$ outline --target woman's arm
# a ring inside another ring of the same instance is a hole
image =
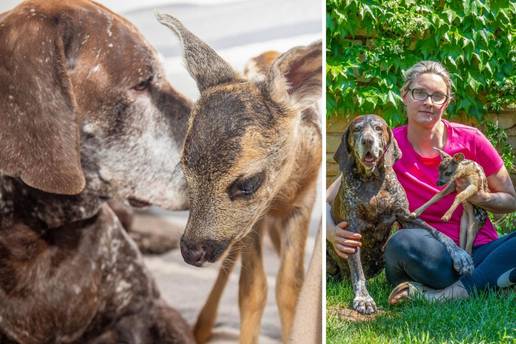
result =
[[[481,191],[469,198],[468,201],[491,212],[498,213],[508,213],[516,211],[516,193],[509,174],[505,166],[502,166],[499,171],[487,177],[488,184],[490,192],[483,192]],[[457,192],[462,191],[467,186],[465,180],[457,180]]]
[[[348,256],[356,252],[356,248],[361,246],[361,236],[359,233],[355,233],[345,230],[347,227],[347,222],[342,222],[336,225],[331,214],[331,204],[335,198],[341,183],[341,175],[328,187],[327,192],[326,205],[326,238],[333,246],[337,255],[346,260]]]

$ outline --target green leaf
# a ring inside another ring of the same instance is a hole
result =
[[[487,30],[483,29],[481,30],[478,31],[478,32],[484,41],[485,45],[488,45],[489,44],[488,39]]]
[[[374,20],[372,21],[376,21],[376,18],[369,6],[368,6],[364,4],[363,3],[363,7],[365,11],[365,12],[369,13],[370,17]]]
[[[480,85],[480,83],[476,80],[475,79],[472,75],[468,73],[467,79],[466,81],[470,88],[475,92],[477,92]]]
[[[442,12],[445,14],[449,24],[451,25],[457,16],[456,12],[451,9],[447,9]]]
[[[467,17],[470,14],[471,10],[471,0],[463,0],[462,3],[463,3],[464,13]]]
[[[485,67],[485,68],[489,73],[492,77],[493,75],[494,74],[490,65],[489,62],[487,62],[484,67]]]
[[[454,58],[452,56],[448,56],[447,58],[450,63],[455,67],[457,68],[457,65]]]

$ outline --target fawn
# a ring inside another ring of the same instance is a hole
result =
[[[280,228],[281,244],[281,262],[276,285],[276,295],[281,321],[283,342],[288,340],[304,271],[303,255],[311,213],[316,193],[317,178],[322,157],[320,121],[315,106],[322,93],[322,45],[320,41],[304,47],[293,48],[275,59],[263,78],[248,80],[241,77],[212,49],[189,31],[174,16],[158,15],[158,20],[171,29],[179,38],[183,46],[186,65],[200,91],[200,98],[193,106],[183,151],[182,164],[189,190],[190,214],[181,242],[181,251],[185,262],[201,267],[206,261],[213,263],[229,251],[226,261],[233,262],[240,254],[242,261],[239,286],[240,326],[240,343],[257,343],[260,330],[260,323],[265,303],[267,283],[262,260],[262,233],[270,227]],[[204,342],[209,338],[219,298],[226,283],[229,266],[221,272],[195,327],[195,335],[198,342]]]
[[[464,210],[461,218],[459,243],[461,247],[471,254],[474,240],[479,229],[484,225],[487,218],[487,211],[474,205],[467,201],[470,197],[480,191],[488,192],[488,188],[487,179],[482,168],[477,162],[466,159],[462,153],[457,153],[451,156],[442,150],[434,147],[434,149],[438,151],[442,161],[439,167],[439,175],[438,186],[447,185],[447,186],[414,212],[412,216],[418,216],[426,210],[427,208],[455,190],[456,186],[455,181],[458,178],[463,178],[467,181],[468,185],[464,190],[457,194],[453,203],[441,219],[444,221],[448,221],[457,207],[462,203]]]

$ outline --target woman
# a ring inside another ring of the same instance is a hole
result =
[[[394,129],[394,134],[402,152],[402,158],[395,163],[394,169],[407,194],[410,210],[414,211],[440,190],[436,188],[440,158],[435,146],[452,155],[460,151],[469,159],[477,161],[486,172],[490,193],[479,192],[468,200],[472,203],[495,213],[508,213],[516,210],[516,194],[508,172],[496,150],[478,129],[446,121],[442,117],[452,98],[452,83],[448,72],[439,62],[421,61],[408,70],[401,93],[406,109],[408,124]],[[388,301],[393,304],[416,293],[422,294],[428,300],[458,298],[466,298],[475,290],[506,287],[516,283],[516,232],[500,238],[489,220],[480,230],[475,240],[472,254],[476,270],[470,275],[460,276],[454,271],[450,257],[443,246],[425,230],[414,229],[396,232],[388,242],[384,253],[386,278],[395,287]],[[420,217],[458,243],[462,207],[456,210],[450,220],[445,223],[439,219],[452,204],[455,194],[452,193],[426,210]],[[345,258],[360,246],[360,235],[346,230],[347,224],[343,222],[335,226],[328,211],[327,239],[334,247],[338,255]],[[332,202],[340,184],[340,178],[327,189],[327,202]],[[463,180],[456,183],[458,193],[465,188]]]

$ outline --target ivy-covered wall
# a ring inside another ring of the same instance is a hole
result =
[[[372,113],[382,114],[393,127],[404,122],[403,108],[399,92],[403,82],[403,72],[420,60],[434,60],[442,62],[450,73],[455,84],[454,89],[455,99],[447,109],[449,117],[461,115],[466,118],[470,117],[482,121],[488,113],[510,108],[516,103],[516,75],[513,70],[516,59],[516,49],[514,45],[516,2],[503,0],[434,0],[430,1],[400,0],[367,0],[363,1],[343,0],[327,0],[326,20],[327,30],[327,114],[328,118],[353,116],[357,114]]]

